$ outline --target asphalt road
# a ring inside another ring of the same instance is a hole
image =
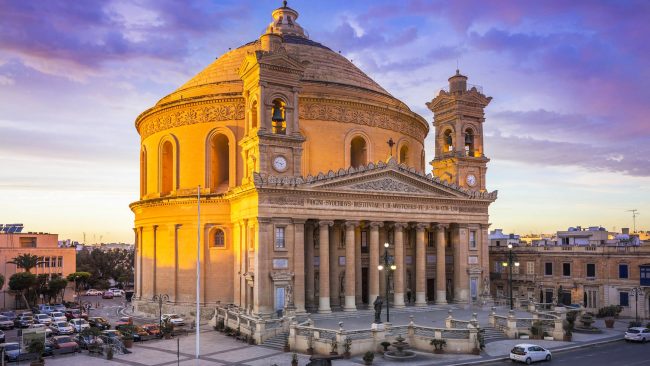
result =
[[[569,351],[563,352],[553,352],[553,358],[551,362],[541,362],[540,365],[559,365],[582,366],[614,366],[622,365],[629,366],[650,365],[650,343],[643,344],[637,343],[627,343],[621,340],[620,342],[615,342],[607,344]],[[500,365],[511,364],[511,361],[500,361],[485,365]]]

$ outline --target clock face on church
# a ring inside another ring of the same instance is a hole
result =
[[[476,177],[472,174],[470,174],[466,176],[466,181],[469,186],[474,187],[476,184]]]
[[[282,172],[286,171],[287,167],[287,161],[285,157],[283,156],[276,156],[273,160],[273,167],[276,171],[281,172]]]

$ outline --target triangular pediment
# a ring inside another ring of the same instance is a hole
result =
[[[392,159],[387,162],[372,163],[356,168],[341,169],[337,172],[331,171],[314,176],[300,177],[295,178],[289,177],[263,176],[255,173],[255,186],[259,188],[272,188],[287,187],[326,192],[354,192],[370,194],[419,196],[429,198],[485,199],[493,201],[498,196],[496,191],[490,193],[472,191],[447,182],[429,174],[424,174],[402,164],[399,165]]]

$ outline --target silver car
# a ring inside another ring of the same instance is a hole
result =
[[[0,329],[13,329],[14,327],[14,323],[12,320],[5,316],[0,315]]]
[[[630,341],[637,341],[643,343],[650,340],[650,329],[642,327],[632,327],[627,330],[625,334],[624,339],[629,342]]]

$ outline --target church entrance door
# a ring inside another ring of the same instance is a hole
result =
[[[434,296],[435,292],[435,278],[428,278],[427,281],[427,301],[433,301],[435,300]]]
[[[362,303],[367,304],[368,304],[369,301],[368,296],[369,298],[368,289],[368,268],[363,267],[365,268],[362,268],[362,296]]]

